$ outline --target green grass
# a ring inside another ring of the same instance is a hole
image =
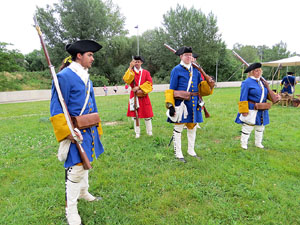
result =
[[[47,89],[51,89],[51,85],[52,81],[51,79],[51,75],[48,70],[47,71],[33,72],[0,72],[0,91],[6,91],[27,90],[34,90]]]
[[[239,139],[241,126],[234,123],[237,112],[237,103],[239,99],[239,88],[215,89],[214,95],[205,98],[206,106],[211,116],[202,123],[197,131],[196,152],[204,159],[199,161],[186,155],[187,165],[174,160],[173,146],[167,147],[174,127],[166,122],[163,93],[154,93],[150,95],[154,111],[153,126],[153,137],[146,136],[144,120],[141,121],[141,139],[135,139],[132,120],[126,117],[128,96],[108,96],[96,98],[103,125],[104,133],[102,141],[106,151],[93,164],[93,168],[90,172],[90,192],[103,197],[103,201],[92,203],[80,201],[78,206],[83,222],[88,225],[97,224],[272,224],[300,224],[300,145],[299,138],[300,108],[275,106],[270,111],[270,124],[265,128],[264,150],[255,148],[252,134],[247,151],[241,149]],[[0,180],[0,224],[66,224],[64,212],[64,171],[62,163],[56,159],[57,145],[49,118],[49,101],[36,102],[0,105]],[[182,144],[184,156],[187,149],[186,131],[184,130]]]

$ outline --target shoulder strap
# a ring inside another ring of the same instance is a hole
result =
[[[80,113],[80,115],[82,115],[86,107],[90,94],[90,81],[88,81],[88,91],[86,97],[85,102],[82,109]]]
[[[187,90],[185,91],[188,91],[190,87],[192,79],[193,73],[193,68],[191,65],[191,70],[190,74],[191,72],[190,78],[188,84]]]

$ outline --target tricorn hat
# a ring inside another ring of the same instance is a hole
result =
[[[134,56],[134,58],[133,56],[134,60],[141,60],[144,64],[145,61],[143,57],[141,56]]]
[[[261,68],[262,64],[260,63],[254,63],[250,65],[249,65],[244,72],[244,73],[248,73],[253,70],[259,68]]]
[[[193,58],[198,58],[198,54],[194,53],[192,54]]]
[[[65,48],[67,52],[71,55],[75,55],[78,53],[82,53],[82,54],[86,52],[96,52],[102,48],[102,46],[96,42],[91,40],[80,40],[71,44],[67,44]]]
[[[288,75],[294,75],[294,72],[287,72]]]
[[[185,53],[192,53],[192,48],[191,47],[187,47],[185,46],[180,48],[174,53],[179,56]]]

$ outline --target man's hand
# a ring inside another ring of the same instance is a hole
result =
[[[83,137],[80,131],[81,130],[79,130],[76,128],[75,127],[74,131],[79,140],[82,141],[83,139]],[[73,136],[71,135],[73,134],[71,134],[67,136],[67,139],[71,140],[72,143],[75,143],[76,142]]]
[[[169,114],[172,118],[175,114],[175,110],[174,106],[170,106],[169,109]]]
[[[139,86],[135,86],[132,90],[134,92],[135,92],[140,89]]]
[[[135,60],[133,58],[132,61],[130,63],[129,69],[133,69],[133,68],[135,65]]]

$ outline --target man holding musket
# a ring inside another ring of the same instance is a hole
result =
[[[152,78],[149,71],[143,69],[141,65],[143,64],[145,60],[142,56],[134,56],[130,64],[128,69],[125,73],[123,77],[124,82],[130,85],[131,88],[129,104],[128,105],[127,117],[132,117],[134,120],[134,128],[136,136],[134,137],[138,138],[140,137],[140,133],[139,118],[144,118],[146,127],[146,131],[149,136],[152,136],[152,124],[151,119],[152,121],[153,113],[151,103],[148,93],[152,92]]]
[[[286,92],[291,95],[293,94],[295,90],[295,86],[297,83],[296,79],[294,75],[294,72],[287,72],[287,75],[283,77],[282,81],[281,82],[281,87],[283,84],[283,87],[281,91],[281,93],[285,93]]]
[[[255,130],[255,147],[263,149],[264,147],[262,144],[265,126],[269,124],[269,110],[272,104],[267,102],[268,99],[274,103],[280,100],[280,96],[272,91],[267,83],[262,76],[263,71],[261,70],[262,64],[257,62],[248,66],[244,72],[244,73],[248,73],[248,78],[242,82],[241,86],[240,99],[238,104],[239,108],[235,122],[242,125],[241,134],[241,147],[246,150],[248,147],[248,141],[252,131]]]
[[[91,40],[80,40],[66,46],[66,51],[72,56],[72,61],[70,65],[62,70],[57,75],[59,85],[69,113],[73,121],[78,122],[78,129],[76,133],[82,141],[82,146],[90,162],[97,158],[102,154],[104,150],[100,140],[100,136],[103,132],[101,126],[95,99],[92,83],[89,78],[88,70],[91,66],[94,60],[93,54],[103,47],[96,42]],[[67,120],[65,116],[59,99],[57,91],[53,84],[52,90],[52,94],[50,106],[51,120],[56,138],[60,142],[60,146],[58,156],[61,161],[65,161],[64,165],[66,173],[66,178],[65,182],[66,188],[66,216],[69,225],[77,225],[81,224],[81,219],[78,213],[77,206],[77,199],[83,199],[89,201],[93,201],[101,199],[100,197],[95,197],[88,192],[89,185],[88,182],[88,170],[84,169],[80,155],[67,124]],[[80,127],[79,118],[85,118],[83,122],[85,127]],[[97,123],[93,122],[95,114],[98,118]],[[90,120],[90,124],[85,122]]]
[[[197,123],[203,122],[202,113],[201,114],[203,103],[199,95],[204,96],[212,94],[213,92],[214,81],[212,79],[204,80],[201,78],[201,74],[192,64],[193,56],[192,47],[181,47],[176,51],[176,55],[180,56],[181,62],[176,66],[175,66],[171,72],[170,85],[169,89],[165,91],[166,103],[168,119],[167,121],[174,124],[173,137],[175,158],[182,162],[187,163],[182,153],[181,146],[181,134],[185,125],[187,127],[188,149],[187,151],[189,155],[198,159],[202,159],[196,154],[194,148],[196,136]]]

